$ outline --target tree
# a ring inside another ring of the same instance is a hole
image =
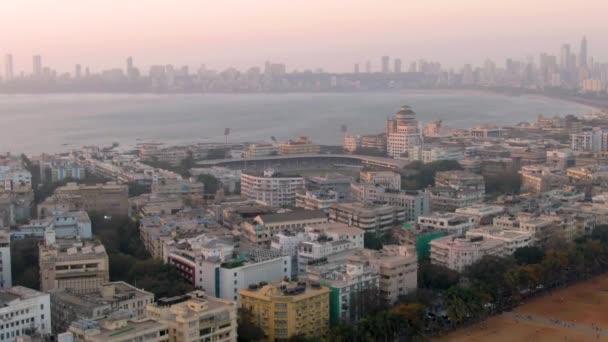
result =
[[[419,161],[416,161],[406,165],[403,171],[406,173],[402,178],[402,184],[405,189],[412,190],[416,190],[423,189],[429,186],[434,186],[434,178],[436,173],[441,171],[462,170],[462,168],[458,162],[454,160],[442,160],[425,164]]]
[[[221,182],[215,177],[213,175],[207,174],[200,174],[197,178],[197,180],[205,185],[205,193],[210,194],[215,194],[222,186]]]
[[[484,176],[486,192],[490,194],[512,194],[519,193],[521,186],[521,176],[515,171],[507,172],[509,171],[493,175]]]
[[[39,289],[39,265],[38,261],[39,251],[39,239],[35,238],[26,238],[24,239],[12,241],[10,245],[11,253],[11,264],[13,283],[34,289]]]
[[[540,247],[536,246],[526,246],[521,248],[516,249],[514,253],[514,259],[518,265],[537,264],[543,261],[544,255],[544,251]]]
[[[263,330],[253,323],[253,315],[250,309],[240,308],[238,311],[238,324],[237,329],[238,341],[246,342],[255,341],[260,341],[265,340],[266,336]]]
[[[228,149],[221,148],[218,148],[214,149],[210,149],[205,159],[207,160],[211,160],[222,159],[228,158]]]
[[[429,260],[423,260],[419,262],[418,275],[418,279],[419,287],[429,289],[445,290],[458,283],[459,279],[459,273],[446,267],[431,264]]]

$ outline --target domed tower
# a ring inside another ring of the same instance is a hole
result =
[[[421,143],[420,131],[418,126],[418,122],[416,118],[416,114],[409,106],[405,105],[395,114],[394,119],[387,119],[387,151],[390,156],[397,157],[401,157],[408,152],[408,149],[416,145],[420,145]]]

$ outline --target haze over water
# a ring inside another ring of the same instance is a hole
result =
[[[116,141],[124,146],[153,141],[174,144],[197,142],[223,142],[224,127],[231,127],[230,142],[258,141],[270,141],[271,135],[283,140],[300,135],[308,135],[317,143],[341,145],[340,125],[346,124],[350,132],[357,135],[384,132],[386,118],[393,115],[404,103],[413,107],[422,123],[441,118],[447,127],[462,128],[482,124],[512,125],[522,121],[532,122],[539,114],[548,115],[586,114],[594,110],[590,107],[574,103],[545,98],[523,96],[519,97],[485,94],[441,92],[414,92],[409,93],[258,94],[154,95],[118,95],[112,94],[78,95],[0,95],[0,127],[7,127],[0,136],[0,152],[32,153],[65,151],[91,144],[108,145]]]

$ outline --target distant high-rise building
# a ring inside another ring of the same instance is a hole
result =
[[[40,77],[42,74],[42,63],[41,56],[39,55],[34,55],[33,58],[33,75],[36,77]]]
[[[371,62],[368,60],[366,63],[365,69],[366,73],[371,73]]]
[[[126,60],[126,72],[127,78],[131,79],[133,77],[134,71],[133,64],[133,60],[131,56],[129,56]]]
[[[570,44],[563,44],[561,48],[560,61],[560,68],[563,70],[569,70],[570,68],[569,64],[570,58]]]
[[[359,63],[356,63],[354,66],[354,73],[357,74],[360,72],[359,65]]]
[[[7,54],[5,57],[5,72],[4,77],[5,75],[5,80],[11,80],[14,78],[13,59],[12,55],[11,54]]]
[[[586,37],[583,37],[582,41],[581,41],[579,57],[579,66],[583,67],[587,66],[587,42]]]
[[[382,73],[388,73],[390,72],[389,67],[389,63],[390,61],[389,56],[383,56],[381,60],[382,66]]]
[[[417,67],[416,62],[411,62],[409,68],[408,72],[414,73],[417,72]]]
[[[74,77],[77,79],[80,79],[82,76],[82,68],[80,64],[76,64],[75,67]]]
[[[401,59],[397,58],[394,61],[394,72],[397,73],[401,73],[402,71],[402,63]]]

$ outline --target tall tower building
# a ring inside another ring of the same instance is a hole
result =
[[[4,74],[5,80],[12,80],[14,77],[13,60],[13,56],[11,54],[7,54],[6,56],[5,54],[5,72]]]
[[[366,63],[365,68],[365,72],[367,73],[371,73],[371,62],[368,60]]]
[[[40,77],[42,74],[42,65],[41,56],[39,55],[34,55],[33,58],[33,75],[36,77]]]
[[[80,79],[82,76],[82,68],[80,64],[76,64],[75,67],[74,76],[76,79]]]
[[[587,42],[586,37],[583,37],[582,41],[581,41],[579,57],[579,66],[583,67],[587,66],[587,57],[588,59],[587,50]]]
[[[411,147],[421,145],[422,141],[415,112],[408,106],[403,106],[400,111],[396,113],[393,119],[387,119],[387,152],[390,157],[399,157],[408,152]]]
[[[131,77],[133,73],[133,60],[131,56],[129,56],[126,61],[126,74],[128,78],[132,78]]]
[[[354,66],[354,72],[355,74],[359,74],[360,70],[359,65],[359,63],[356,63]]]
[[[381,60],[382,68],[382,73],[388,73],[390,72],[389,67],[389,63],[390,61],[389,56],[383,56]]]
[[[561,48],[560,59],[560,68],[563,70],[569,70],[570,68],[569,64],[571,52],[570,51],[570,44],[563,44]]]
[[[401,59],[397,58],[394,61],[394,73],[401,73],[402,71],[402,63]]]

